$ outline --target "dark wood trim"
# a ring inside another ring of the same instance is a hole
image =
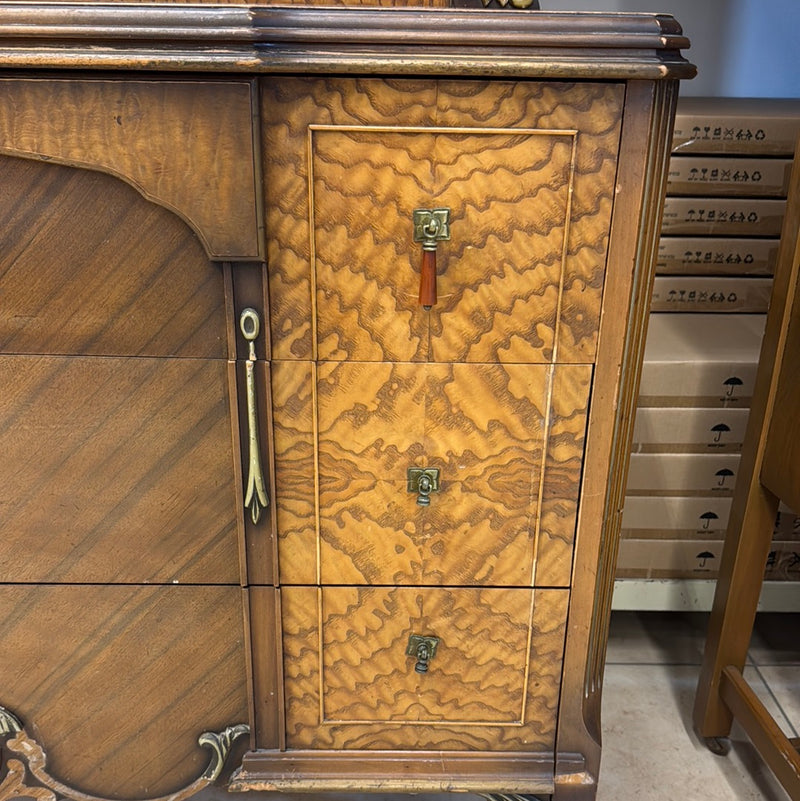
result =
[[[513,753],[443,752],[293,751],[285,752],[261,750],[245,754],[242,766],[233,776],[229,787],[231,791],[257,790],[284,791],[335,791],[430,792],[437,788],[440,792],[511,793],[552,793],[554,765],[553,753]],[[575,754],[561,757],[562,768],[580,776],[584,768],[582,756]]]
[[[586,785],[596,782],[599,773],[601,690],[626,472],[655,259],[665,182],[655,183],[663,173],[669,153],[669,135],[677,94],[677,84],[638,81],[628,84],[617,180],[619,189],[614,205],[599,337],[596,375],[593,386],[585,459],[594,468],[584,477],[569,613],[556,753],[580,751],[587,758]],[[574,783],[557,781],[556,800],[576,797]]]
[[[447,73],[541,77],[574,77],[576,66],[586,78],[691,78],[697,70],[679,52],[690,45],[674,18],[665,14],[552,12],[522,13],[502,10],[327,7],[132,5],[74,3],[0,2],[0,57],[6,67],[43,68],[155,69],[244,72],[382,72],[402,74]]]

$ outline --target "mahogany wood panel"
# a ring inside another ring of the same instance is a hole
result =
[[[251,83],[245,80],[186,81],[117,79],[38,79],[10,78],[0,82],[0,152],[77,165],[110,172],[128,181],[147,197],[173,210],[193,227],[213,259],[258,259],[260,255],[252,125]]]
[[[323,363],[317,370],[303,362],[276,362],[273,368],[279,555],[282,583],[473,584],[527,586],[533,584],[537,537],[545,536],[541,549],[549,584],[568,585],[591,370],[589,366],[426,364]],[[406,469],[411,466],[440,468],[440,491],[431,495],[430,507],[420,507],[406,485]]]
[[[615,170],[623,89],[621,85],[375,80],[352,81],[287,79],[263,85],[267,224],[275,357],[380,360],[426,360],[591,361],[594,356]],[[450,206],[452,239],[440,247],[440,303],[427,313],[416,304],[421,247],[412,241],[412,209]]]
[[[281,589],[284,631],[287,747],[294,748],[489,750],[544,750],[553,746],[568,592],[562,590],[401,588],[285,587]],[[405,654],[409,634],[436,635],[442,640],[425,676],[414,671],[415,660]]]
[[[196,741],[203,731],[220,731],[230,724],[248,723],[242,597],[240,587],[16,586],[0,585],[0,661],[3,667],[2,705],[15,712],[46,752],[50,774],[74,788],[106,797],[143,798],[177,790],[197,777],[208,764],[209,754]]]
[[[132,356],[169,356],[223,358],[227,357],[225,312],[221,268],[209,261],[194,233],[175,215],[145,199],[125,183],[102,173],[18,158],[0,157],[0,351],[8,353],[86,354]]]
[[[240,583],[236,501],[226,362],[221,360],[24,356],[1,356],[0,361],[0,504],[3,530],[0,539],[1,582],[161,582]]]
[[[677,92],[677,82],[633,82],[627,86],[617,189],[609,249],[609,265],[601,315],[601,326],[584,456],[586,468],[581,490],[581,506],[576,534],[559,724],[555,798],[582,801],[594,798],[599,771],[601,747],[601,694],[625,481],[652,286]],[[586,765],[579,771],[562,761],[562,754],[582,753]]]

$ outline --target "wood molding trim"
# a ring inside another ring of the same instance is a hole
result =
[[[697,70],[679,52],[690,45],[671,15],[634,13],[608,14],[541,12],[526,14],[506,10],[327,7],[132,5],[74,3],[0,2],[0,57],[6,67],[159,69],[246,72],[384,72],[400,74],[442,74],[457,68],[460,74],[549,78],[570,77],[579,66],[585,77],[659,79],[692,77]]]
[[[229,786],[229,791],[333,791],[428,792],[438,783],[441,792],[497,793],[499,787],[506,793],[551,793],[553,789],[553,752],[499,752],[490,754],[474,752],[439,752],[434,756],[412,752],[322,751],[300,751],[282,752],[261,750],[245,754],[242,767],[234,773]],[[558,755],[563,770],[581,776],[584,768],[583,759],[579,754]],[[509,781],[510,776],[518,777],[516,781]]]

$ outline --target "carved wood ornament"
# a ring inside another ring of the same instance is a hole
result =
[[[12,801],[23,798],[29,798],[38,801],[108,801],[100,797],[87,794],[69,787],[52,777],[47,771],[46,754],[42,746],[25,732],[22,722],[10,710],[0,707],[0,801]],[[203,732],[197,742],[211,751],[210,760],[205,770],[194,782],[175,792],[147,801],[183,801],[214,782],[219,778],[232,746],[237,739],[251,730],[245,723],[230,726],[220,732]]]

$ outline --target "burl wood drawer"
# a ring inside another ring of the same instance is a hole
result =
[[[394,364],[279,362],[273,366],[273,413],[276,461],[279,552],[282,583],[470,584],[533,586],[538,556],[554,563],[574,532],[591,372],[588,365]],[[440,469],[439,488],[424,506],[407,486],[407,470],[414,467]],[[557,580],[564,585],[569,581],[569,559],[565,560]]]
[[[568,594],[566,590],[533,590],[502,588],[283,587],[281,591],[288,748],[325,748],[376,749],[407,748],[516,750],[525,748],[546,749],[552,746],[555,730]],[[439,644],[424,673],[417,670],[417,657],[406,655],[410,635],[438,636]]]
[[[594,360],[614,184],[624,86],[616,84],[547,84],[532,82],[329,80],[288,80],[264,84],[265,159],[273,358],[371,361],[588,362]],[[421,248],[413,239],[413,215],[415,209],[450,209],[450,238],[437,246],[438,301],[427,311],[418,302]]]

